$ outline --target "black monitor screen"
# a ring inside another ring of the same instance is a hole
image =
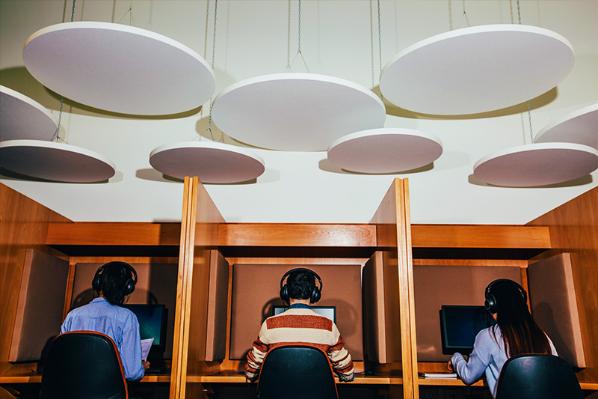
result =
[[[336,316],[335,318],[336,310],[336,306],[310,306],[310,309],[322,316],[327,318],[336,323]],[[277,315],[289,309],[288,307],[284,306],[274,306],[273,311],[273,315]]]
[[[140,327],[140,333],[141,339],[145,339],[154,338],[152,346],[164,346],[166,317],[166,308],[162,305],[124,305],[124,307],[132,311],[137,317]]]
[[[440,312],[441,328],[443,351],[444,354],[452,354],[456,352],[469,353],[472,351],[476,335],[482,330],[494,324],[494,322],[491,316],[483,306],[454,306],[442,305]]]

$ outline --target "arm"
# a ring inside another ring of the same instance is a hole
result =
[[[125,323],[123,330],[123,338],[120,352],[122,364],[124,369],[125,377],[128,380],[140,380],[144,375],[144,368],[142,362],[139,324],[134,314],[131,313]]]
[[[476,337],[473,350],[467,361],[464,358],[460,353],[456,353],[451,357],[451,362],[456,373],[466,384],[471,384],[479,379],[484,373],[490,361],[489,341],[488,330],[482,330]]]
[[[265,357],[268,351],[268,344],[264,341],[267,341],[266,336],[267,327],[264,321],[260,330],[258,338],[254,342],[251,350],[247,354],[247,362],[245,366],[245,373],[246,377],[250,380],[255,380],[257,377],[262,364]]]
[[[344,346],[344,343],[336,325],[333,325],[333,335],[335,342],[327,351],[328,356],[332,364],[334,370],[338,375],[341,381],[352,381],[354,378],[354,369],[352,359],[348,351]]]

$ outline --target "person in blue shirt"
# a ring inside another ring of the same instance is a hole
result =
[[[493,397],[496,397],[497,382],[503,367],[508,358],[522,354],[547,354],[558,355],[551,340],[541,328],[537,325],[529,311],[527,304],[527,295],[524,289],[514,281],[506,279],[499,279],[490,283],[485,290],[485,307],[493,316],[496,321],[495,325],[479,332],[475,339],[473,350],[467,360],[459,353],[454,354],[448,364],[449,370],[455,372],[467,384],[471,384],[480,378],[485,374],[487,384]]]
[[[127,263],[114,261],[104,264],[96,272],[92,281],[93,289],[100,295],[88,304],[72,310],[68,314],[61,327],[61,333],[86,330],[99,332],[107,335],[112,338],[119,352],[126,380],[140,380],[144,375],[144,368],[150,367],[148,362],[142,362],[139,323],[135,314],[130,310],[120,306],[124,301],[125,297],[134,291],[137,280],[137,274],[133,267]]]

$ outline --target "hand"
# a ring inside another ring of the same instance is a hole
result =
[[[452,362],[450,359],[447,364],[448,371],[450,372],[454,372],[454,368],[453,367]]]
[[[150,362],[148,361],[142,361],[143,368],[146,370],[150,368]]]
[[[340,375],[338,376],[340,381],[343,382],[349,382],[354,380],[354,374],[349,375],[351,376]]]

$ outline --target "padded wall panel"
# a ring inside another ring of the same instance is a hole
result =
[[[154,263],[150,264],[133,263],[132,265],[138,273],[138,282],[134,291],[129,297],[126,303],[131,304],[163,304],[167,309],[168,313],[165,357],[170,359],[172,352],[177,280],[177,264]],[[102,264],[96,263],[77,263],[76,268],[73,288],[72,303],[72,307],[78,307],[89,303],[95,296],[95,291],[92,289],[91,282],[96,271]]]
[[[35,361],[39,359],[43,348],[49,338],[59,334],[62,320],[68,274],[68,262],[43,252],[35,250],[28,250],[26,254],[20,291],[15,326],[13,331],[9,361],[13,362],[22,361]]]
[[[541,328],[545,330],[552,340],[560,357],[578,367],[586,367],[585,357],[580,328],[580,322],[576,300],[575,289],[571,267],[570,254],[566,253],[547,258],[528,266],[528,281],[534,318]]]
[[[295,267],[306,267],[312,269],[320,275],[324,284],[322,300],[317,304],[323,306],[336,306],[337,312],[337,325],[341,333],[346,345],[354,360],[363,360],[363,354],[361,275],[361,265],[306,265],[264,265],[234,264],[233,268],[232,319],[230,359],[242,359],[257,337],[261,324],[265,318],[271,315],[273,306],[283,304],[279,298],[279,285],[280,279],[285,272]]]
[[[502,278],[507,278],[521,283],[520,269],[513,267],[498,267],[482,266],[478,267],[464,266],[415,266],[414,271],[414,282],[417,337],[417,351],[418,361],[447,361],[451,356],[442,354],[442,347],[439,312],[442,305],[469,305],[484,306],[484,291],[486,286],[495,279]]]
[[[226,337],[228,294],[229,270],[229,266],[224,257],[218,251],[213,250],[210,257],[210,279],[209,283],[206,346],[205,361],[216,361],[225,359],[226,345]]]

